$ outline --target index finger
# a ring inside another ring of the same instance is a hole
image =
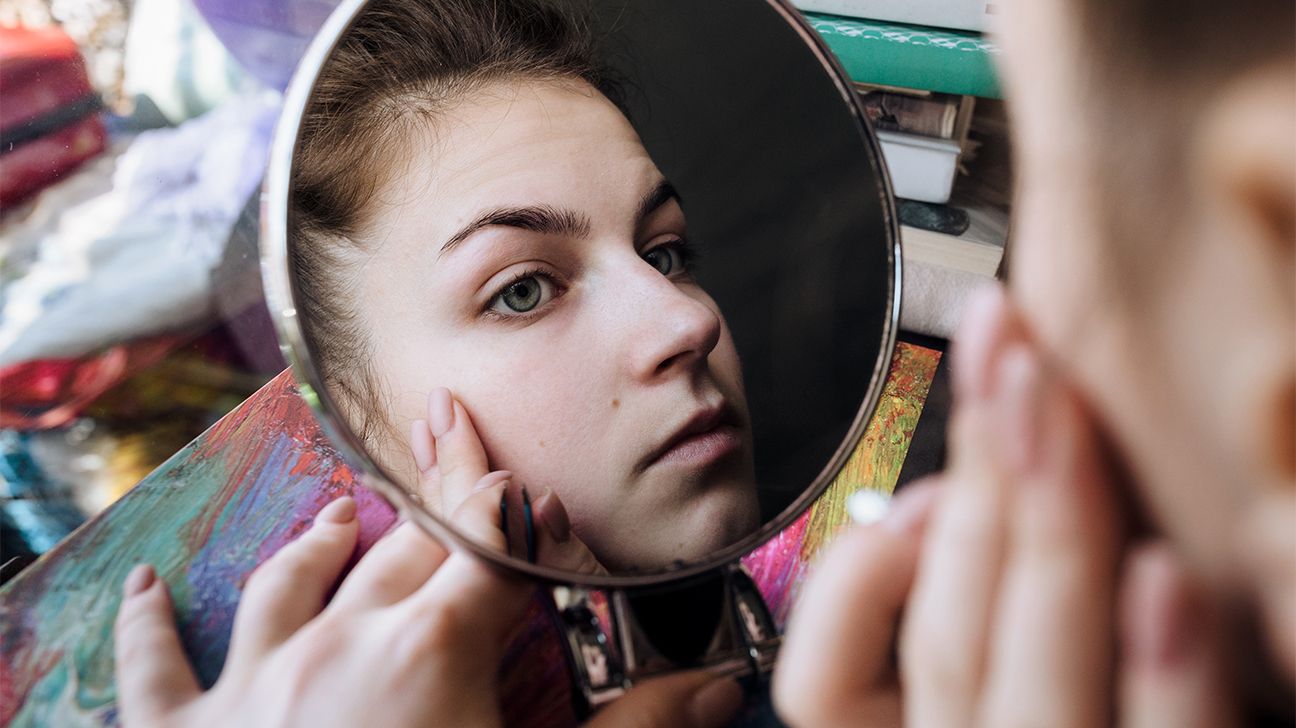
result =
[[[1110,470],[1091,424],[1074,397],[1055,381],[1045,378],[1022,394],[1018,406],[1035,424],[1035,445],[1014,480],[1010,546],[1001,587],[982,708],[988,725],[1039,724],[1086,726],[1106,723],[1110,707],[1110,675],[1113,656],[1113,607],[1122,531]]]
[[[440,493],[443,516],[449,518],[469,496],[480,479],[487,475],[489,470],[486,454],[467,411],[446,388],[437,388],[428,397],[428,424],[435,442],[435,465],[427,471],[426,477],[435,480],[435,487]]]
[[[916,725],[957,725],[966,723],[976,704],[1007,535],[1008,490],[997,454],[1003,449],[1002,424],[995,395],[1020,375],[1016,368],[1025,352],[1024,335],[1001,290],[991,289],[978,295],[968,306],[959,333],[954,371],[956,404],[949,423],[950,465],[943,476],[947,487],[926,534],[919,568],[902,635],[902,671],[909,720]]]
[[[148,724],[160,722],[171,711],[198,696],[200,689],[183,650],[176,628],[172,603],[166,584],[157,578],[151,567],[137,565],[128,577],[114,628],[115,678],[117,685],[120,715],[132,724]]]
[[[440,566],[448,556],[448,551],[415,523],[407,521],[377,542],[343,581],[327,608],[331,612],[377,608],[397,603],[416,591]]]

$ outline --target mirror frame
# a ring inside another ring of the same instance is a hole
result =
[[[812,483],[776,517],[708,559],[679,567],[629,575],[587,575],[532,564],[483,547],[426,510],[408,493],[386,476],[345,422],[336,413],[340,411],[324,387],[298,320],[288,258],[288,200],[298,128],[319,74],[336,45],[371,0],[342,0],[309,44],[285,92],[283,109],[276,126],[261,201],[261,263],[267,303],[280,338],[280,349],[290,365],[300,393],[340,454],[357,470],[362,484],[381,496],[402,515],[451,548],[465,550],[491,564],[530,576],[545,584],[620,589],[666,583],[688,578],[730,564],[765,543],[801,516],[830,485],[858,445],[880,398],[894,351],[899,320],[902,267],[901,244],[892,188],[879,143],[848,76],[822,39],[786,0],[760,0],[798,33],[834,83],[855,120],[863,144],[872,154],[871,162],[878,181],[887,240],[888,264],[894,273],[888,278],[887,305],[891,312],[885,319],[881,348],[872,369],[866,395],[842,443]]]

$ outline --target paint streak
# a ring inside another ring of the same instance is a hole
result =
[[[801,550],[810,516],[809,510],[772,539],[745,557],[742,562],[762,593],[780,629],[784,626],[791,606],[795,601],[795,595],[799,587],[803,561],[801,557]]]
[[[211,685],[223,665],[240,590],[253,569],[304,530],[321,507],[344,493],[358,498],[362,551],[393,524],[396,514],[375,495],[361,488],[354,473],[332,448],[285,372],[157,469],[109,509],[83,526],[0,590],[0,724],[16,726],[96,726],[117,724],[113,675],[112,623],[120,601],[120,585],[134,563],[150,562],[171,587],[183,642],[202,683]],[[857,487],[874,487],[889,493],[897,476],[940,354],[901,343],[875,420],[840,477],[816,505],[776,538],[744,559],[779,619],[784,621],[811,559],[845,519],[843,499]],[[506,724],[524,726],[574,726],[562,646],[538,600],[514,633],[502,679]]]

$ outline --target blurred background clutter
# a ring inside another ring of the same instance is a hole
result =
[[[189,0],[0,0],[0,583],[10,577],[103,508],[284,368],[261,294],[256,245],[258,191],[280,102],[280,93],[249,73],[228,53]]]

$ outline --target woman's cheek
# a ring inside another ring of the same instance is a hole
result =
[[[512,471],[519,482],[543,489],[556,481],[565,480],[563,473],[586,458],[585,454],[573,451],[570,443],[566,441],[564,424],[570,421],[571,415],[555,403],[539,400],[533,396],[524,400],[517,397],[519,391],[493,388],[489,392],[466,402],[492,468]]]

